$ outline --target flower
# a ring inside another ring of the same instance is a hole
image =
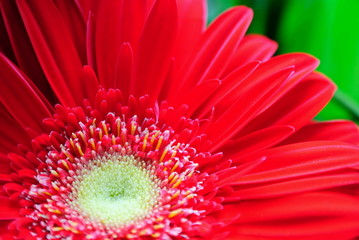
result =
[[[225,12],[206,29],[205,2],[185,0],[101,1],[2,1],[0,73],[2,84],[0,91],[1,112],[0,229],[2,239],[351,239],[358,235],[359,223],[358,175],[359,137],[357,126],[348,121],[312,122],[313,118],[330,99],[335,88],[329,79],[313,71],[319,62],[309,55],[296,53],[272,57],[277,45],[261,35],[244,35],[252,17],[252,11],[245,7],[235,7]]]

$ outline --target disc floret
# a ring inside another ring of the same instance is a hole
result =
[[[154,170],[152,166],[140,161],[132,156],[122,156],[118,154],[106,154],[91,161],[83,168],[79,171],[72,185],[72,190],[68,203],[92,222],[106,226],[119,228],[130,225],[150,215],[152,210],[156,209],[156,205],[159,200],[159,181],[154,175]]]
[[[133,110],[127,106],[106,104],[114,99],[121,99],[120,92],[99,92],[95,108],[87,102],[83,108],[56,107],[56,113],[53,119],[48,119],[44,122],[52,130],[47,134],[43,134],[33,139],[33,153],[25,155],[35,167],[34,179],[21,181],[26,188],[17,196],[25,201],[22,209],[24,230],[39,238],[54,239],[78,238],[97,239],[184,239],[205,234],[210,231],[208,221],[214,221],[207,217],[211,212],[221,208],[220,198],[215,199],[212,190],[216,176],[209,177],[207,173],[201,173],[196,160],[204,161],[211,158],[210,153],[199,153],[190,145],[198,126],[198,122],[183,118],[173,125],[173,120],[177,113],[165,106],[161,107],[160,112],[156,112],[147,106],[146,98],[140,98],[137,106],[135,99],[130,97]],[[141,110],[137,114],[133,109]],[[17,158],[24,158],[18,154]]]

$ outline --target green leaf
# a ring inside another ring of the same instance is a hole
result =
[[[349,118],[357,115],[357,110],[353,108],[358,106],[359,100],[359,96],[358,92],[359,86],[359,19],[357,16],[357,9],[359,9],[359,1],[355,0],[287,0],[284,8],[283,15],[280,21],[278,37],[279,40],[280,52],[304,51],[312,54],[321,60],[321,64],[318,69],[335,81],[341,91],[335,97],[335,101],[331,102],[325,110],[321,113],[320,118],[324,119],[343,118]],[[349,102],[343,99],[351,99]]]
[[[238,0],[208,0],[208,21],[211,22],[221,13],[227,9],[233,6],[238,5]]]

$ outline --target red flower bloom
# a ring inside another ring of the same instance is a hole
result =
[[[236,7],[225,12],[206,29],[205,1],[180,0],[38,1],[16,1],[1,0],[1,38],[0,73],[2,85],[0,92],[1,134],[0,153],[0,239],[279,239],[355,239],[359,231],[358,167],[359,163],[359,133],[355,123],[343,121],[315,123],[311,120],[331,98],[335,87],[325,76],[313,72],[318,63],[312,56],[297,53],[271,57],[277,45],[261,35],[244,35],[253,13],[245,7]]]

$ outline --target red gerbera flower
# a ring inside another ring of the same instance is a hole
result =
[[[261,35],[244,35],[252,17],[252,11],[244,7],[236,7],[225,12],[206,29],[205,2],[188,0],[128,0],[99,1],[1,0],[1,38],[0,73],[2,86],[0,90],[1,135],[0,176],[0,239],[272,239],[354,239],[359,233],[359,201],[358,197],[359,135],[356,124],[344,121],[316,123],[311,120],[331,98],[335,87],[325,76],[313,72],[318,63],[312,56],[297,53],[271,57],[277,45]]]

